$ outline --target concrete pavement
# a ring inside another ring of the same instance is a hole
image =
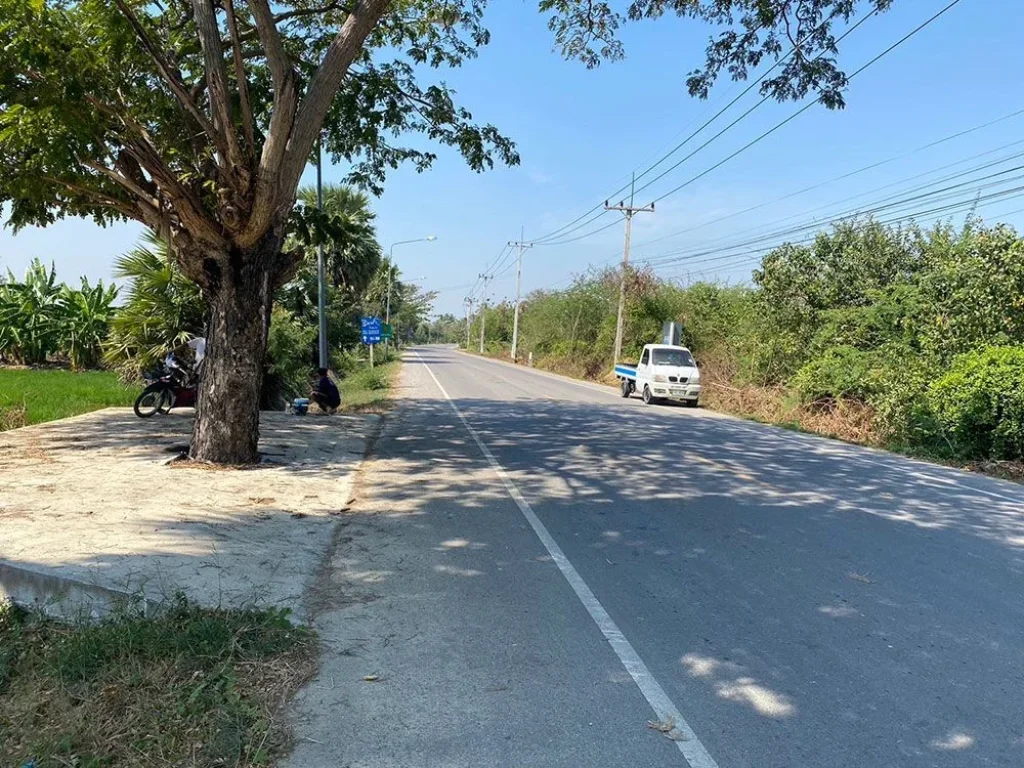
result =
[[[683,408],[646,406],[602,390],[438,348],[425,348],[407,358],[399,406],[363,476],[363,491],[320,587],[320,627],[329,651],[320,677],[303,695],[295,766],[789,766],[1024,766],[1024,488],[887,454]],[[679,716],[669,738],[646,726],[668,711]]]

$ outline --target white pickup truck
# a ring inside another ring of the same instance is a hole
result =
[[[697,407],[701,391],[699,370],[690,351],[686,347],[658,344],[649,344],[644,347],[640,360],[636,366],[617,364],[614,369],[615,376],[620,380],[622,397],[627,398],[635,391],[640,391],[646,405],[663,400],[675,400],[691,407]]]

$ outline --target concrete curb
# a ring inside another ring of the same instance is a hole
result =
[[[0,603],[5,601],[64,620],[93,620],[100,619],[127,606],[136,606],[148,615],[158,609],[161,603],[145,597],[142,591],[134,593],[110,588],[0,560]]]

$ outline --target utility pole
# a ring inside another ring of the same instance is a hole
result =
[[[485,329],[487,302],[487,297],[486,292],[488,282],[494,278],[490,275],[480,274],[483,284],[483,290],[481,302],[481,310],[480,314],[481,320],[480,341],[479,354],[484,354]]]
[[[521,236],[520,241],[514,243],[510,242],[508,245],[518,247],[517,276],[516,303],[515,303],[511,357],[512,361],[515,362],[517,358],[518,334],[518,329],[521,299],[521,289],[522,259],[524,250],[533,247],[532,243],[528,244],[523,242],[523,229],[521,229]]]
[[[466,310],[466,351],[468,351],[471,342],[470,333],[470,323],[472,308],[474,303],[474,299],[470,297],[466,297],[464,302]]]
[[[618,362],[621,355],[624,329],[624,314],[625,292],[630,252],[631,224],[633,216],[640,212],[654,212],[655,208],[654,203],[644,207],[634,207],[634,197],[633,188],[635,184],[635,173],[631,188],[630,202],[627,206],[622,202],[615,206],[610,206],[606,200],[604,207],[606,211],[614,210],[622,212],[625,218],[625,229],[624,254],[620,286],[613,364]]]

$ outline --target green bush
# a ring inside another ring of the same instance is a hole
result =
[[[992,346],[957,357],[947,373],[928,387],[927,398],[938,427],[956,455],[966,457],[985,457],[995,459],[1018,459],[1024,457],[1024,346]]]
[[[850,398],[865,401],[877,391],[879,376],[873,354],[847,346],[838,346],[829,349],[800,368],[791,383],[805,403],[829,399]]]
[[[913,357],[899,356],[894,352],[887,355],[887,359],[899,361],[898,367],[890,365],[882,370],[877,381],[877,391],[871,399],[875,414],[874,424],[883,440],[891,447],[903,449],[926,448],[931,452],[948,453],[948,445],[941,436],[941,430],[937,429],[927,396],[928,385],[937,377],[926,361]]]
[[[280,408],[283,401],[306,394],[309,390],[310,378],[314,371],[310,351],[317,334],[317,328],[304,323],[282,307],[273,307],[267,345],[266,372],[263,385],[262,402],[263,407]]]

